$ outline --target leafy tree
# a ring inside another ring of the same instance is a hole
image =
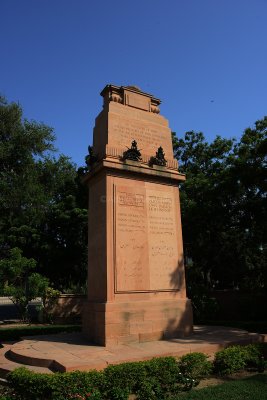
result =
[[[22,320],[26,320],[28,316],[27,313],[27,307],[30,301],[39,296],[43,296],[49,284],[48,279],[33,271],[36,267],[36,261],[22,256],[22,251],[18,248],[14,248],[9,250],[9,257],[4,259],[0,260],[0,282],[2,282],[2,288],[3,294],[11,298],[13,302],[17,307],[19,311]]]
[[[241,286],[252,290],[262,288],[267,289],[267,248],[266,244],[267,234],[267,204],[266,200],[267,178],[267,116],[256,122],[254,128],[249,128],[244,131],[240,141],[235,147],[233,156],[231,160],[229,173],[232,183],[232,198],[233,220],[233,227],[240,238],[239,245],[241,250],[238,259],[240,263],[246,268],[246,273],[241,282]]]
[[[81,186],[76,168],[66,156],[62,155],[57,158],[53,157],[55,137],[51,128],[39,123],[23,119],[22,107],[15,103],[9,103],[1,96],[0,101],[0,211],[1,215],[0,226],[0,258],[6,258],[10,248],[19,247],[26,258],[34,258],[37,262],[37,271],[50,278],[56,286],[65,287],[71,283],[76,284],[86,281],[86,265],[85,258],[87,238],[87,198],[85,190]]]
[[[239,143],[232,139],[225,139],[218,137],[211,143],[206,142],[203,133],[188,132],[179,141],[174,134],[173,139],[175,155],[179,161],[181,172],[185,172],[187,176],[186,182],[181,185],[181,200],[185,249],[188,257],[192,259],[193,265],[188,267],[189,281],[196,286],[202,282],[205,287],[231,288],[235,287],[252,289],[266,288],[266,148],[266,129],[267,118],[256,122],[254,129],[246,129]]]

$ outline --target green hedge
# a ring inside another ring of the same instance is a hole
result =
[[[138,399],[157,400],[167,395],[173,395],[180,391],[186,391],[196,384],[193,379],[180,372],[179,362],[173,357],[165,357],[153,359],[149,361],[128,363],[108,366],[104,371],[96,371],[82,372],[78,371],[67,373],[43,374],[35,373],[24,368],[19,368],[10,373],[7,378],[10,385],[13,389],[17,400],[64,400],[77,398],[84,399],[90,398],[96,400],[127,400],[130,394],[135,394]]]
[[[67,373],[43,374],[31,372],[25,368],[19,368],[8,374],[7,379],[15,394],[16,400],[60,400],[77,399],[84,400],[88,399],[101,400],[128,400],[130,394],[135,394],[137,399],[155,400],[176,398],[179,393],[187,391],[198,384],[199,380],[215,371],[221,375],[228,374],[250,367],[258,368],[262,360],[262,355],[266,349],[266,343],[244,346],[233,346],[216,353],[214,363],[210,362],[204,353],[191,353],[181,357],[177,360],[173,357],[156,358],[148,361],[127,363],[108,366],[104,371],[96,371],[82,372],[78,371]]]
[[[43,335],[59,333],[68,332],[81,331],[81,325],[49,325],[45,326],[27,326],[23,327],[5,328],[0,328],[0,341],[15,340],[19,340],[21,337],[26,336]]]

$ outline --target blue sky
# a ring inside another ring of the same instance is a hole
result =
[[[0,73],[0,91],[10,101],[19,101],[27,118],[43,122],[53,127],[57,138],[56,145],[59,152],[70,156],[76,164],[82,165],[88,146],[92,141],[92,132],[95,118],[102,108],[102,99],[99,94],[106,84],[125,85],[136,85],[162,100],[161,113],[169,119],[170,127],[180,136],[187,130],[203,131],[209,142],[219,134],[224,137],[240,137],[244,129],[267,114],[267,22],[267,0],[98,0],[0,0],[1,50]]]

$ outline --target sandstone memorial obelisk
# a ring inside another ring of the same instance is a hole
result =
[[[179,195],[179,182],[186,178],[178,172],[178,165],[173,156],[171,133],[167,120],[159,114],[160,100],[134,86],[123,86],[107,85],[101,93],[103,97],[103,109],[96,118],[90,162],[91,168],[85,179],[89,187],[88,280],[88,296],[83,315],[83,332],[90,341],[105,346],[131,342],[141,342],[176,337],[182,337],[191,333],[193,325],[191,303],[186,294]]]

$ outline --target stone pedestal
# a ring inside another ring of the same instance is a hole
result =
[[[187,335],[192,332],[192,313],[190,300],[186,298],[179,196],[178,183],[186,178],[177,171],[177,162],[173,157],[171,134],[167,120],[159,115],[159,100],[135,87],[120,87],[109,85],[102,92],[104,99],[104,109],[97,118],[94,133],[94,162],[90,172],[86,178],[89,188],[88,289],[88,300],[84,308],[83,323],[83,331],[90,340],[103,346],[135,341],[140,342]],[[135,140],[142,156],[136,160],[127,158],[127,151]],[[162,159],[158,150],[161,145],[165,154]]]

